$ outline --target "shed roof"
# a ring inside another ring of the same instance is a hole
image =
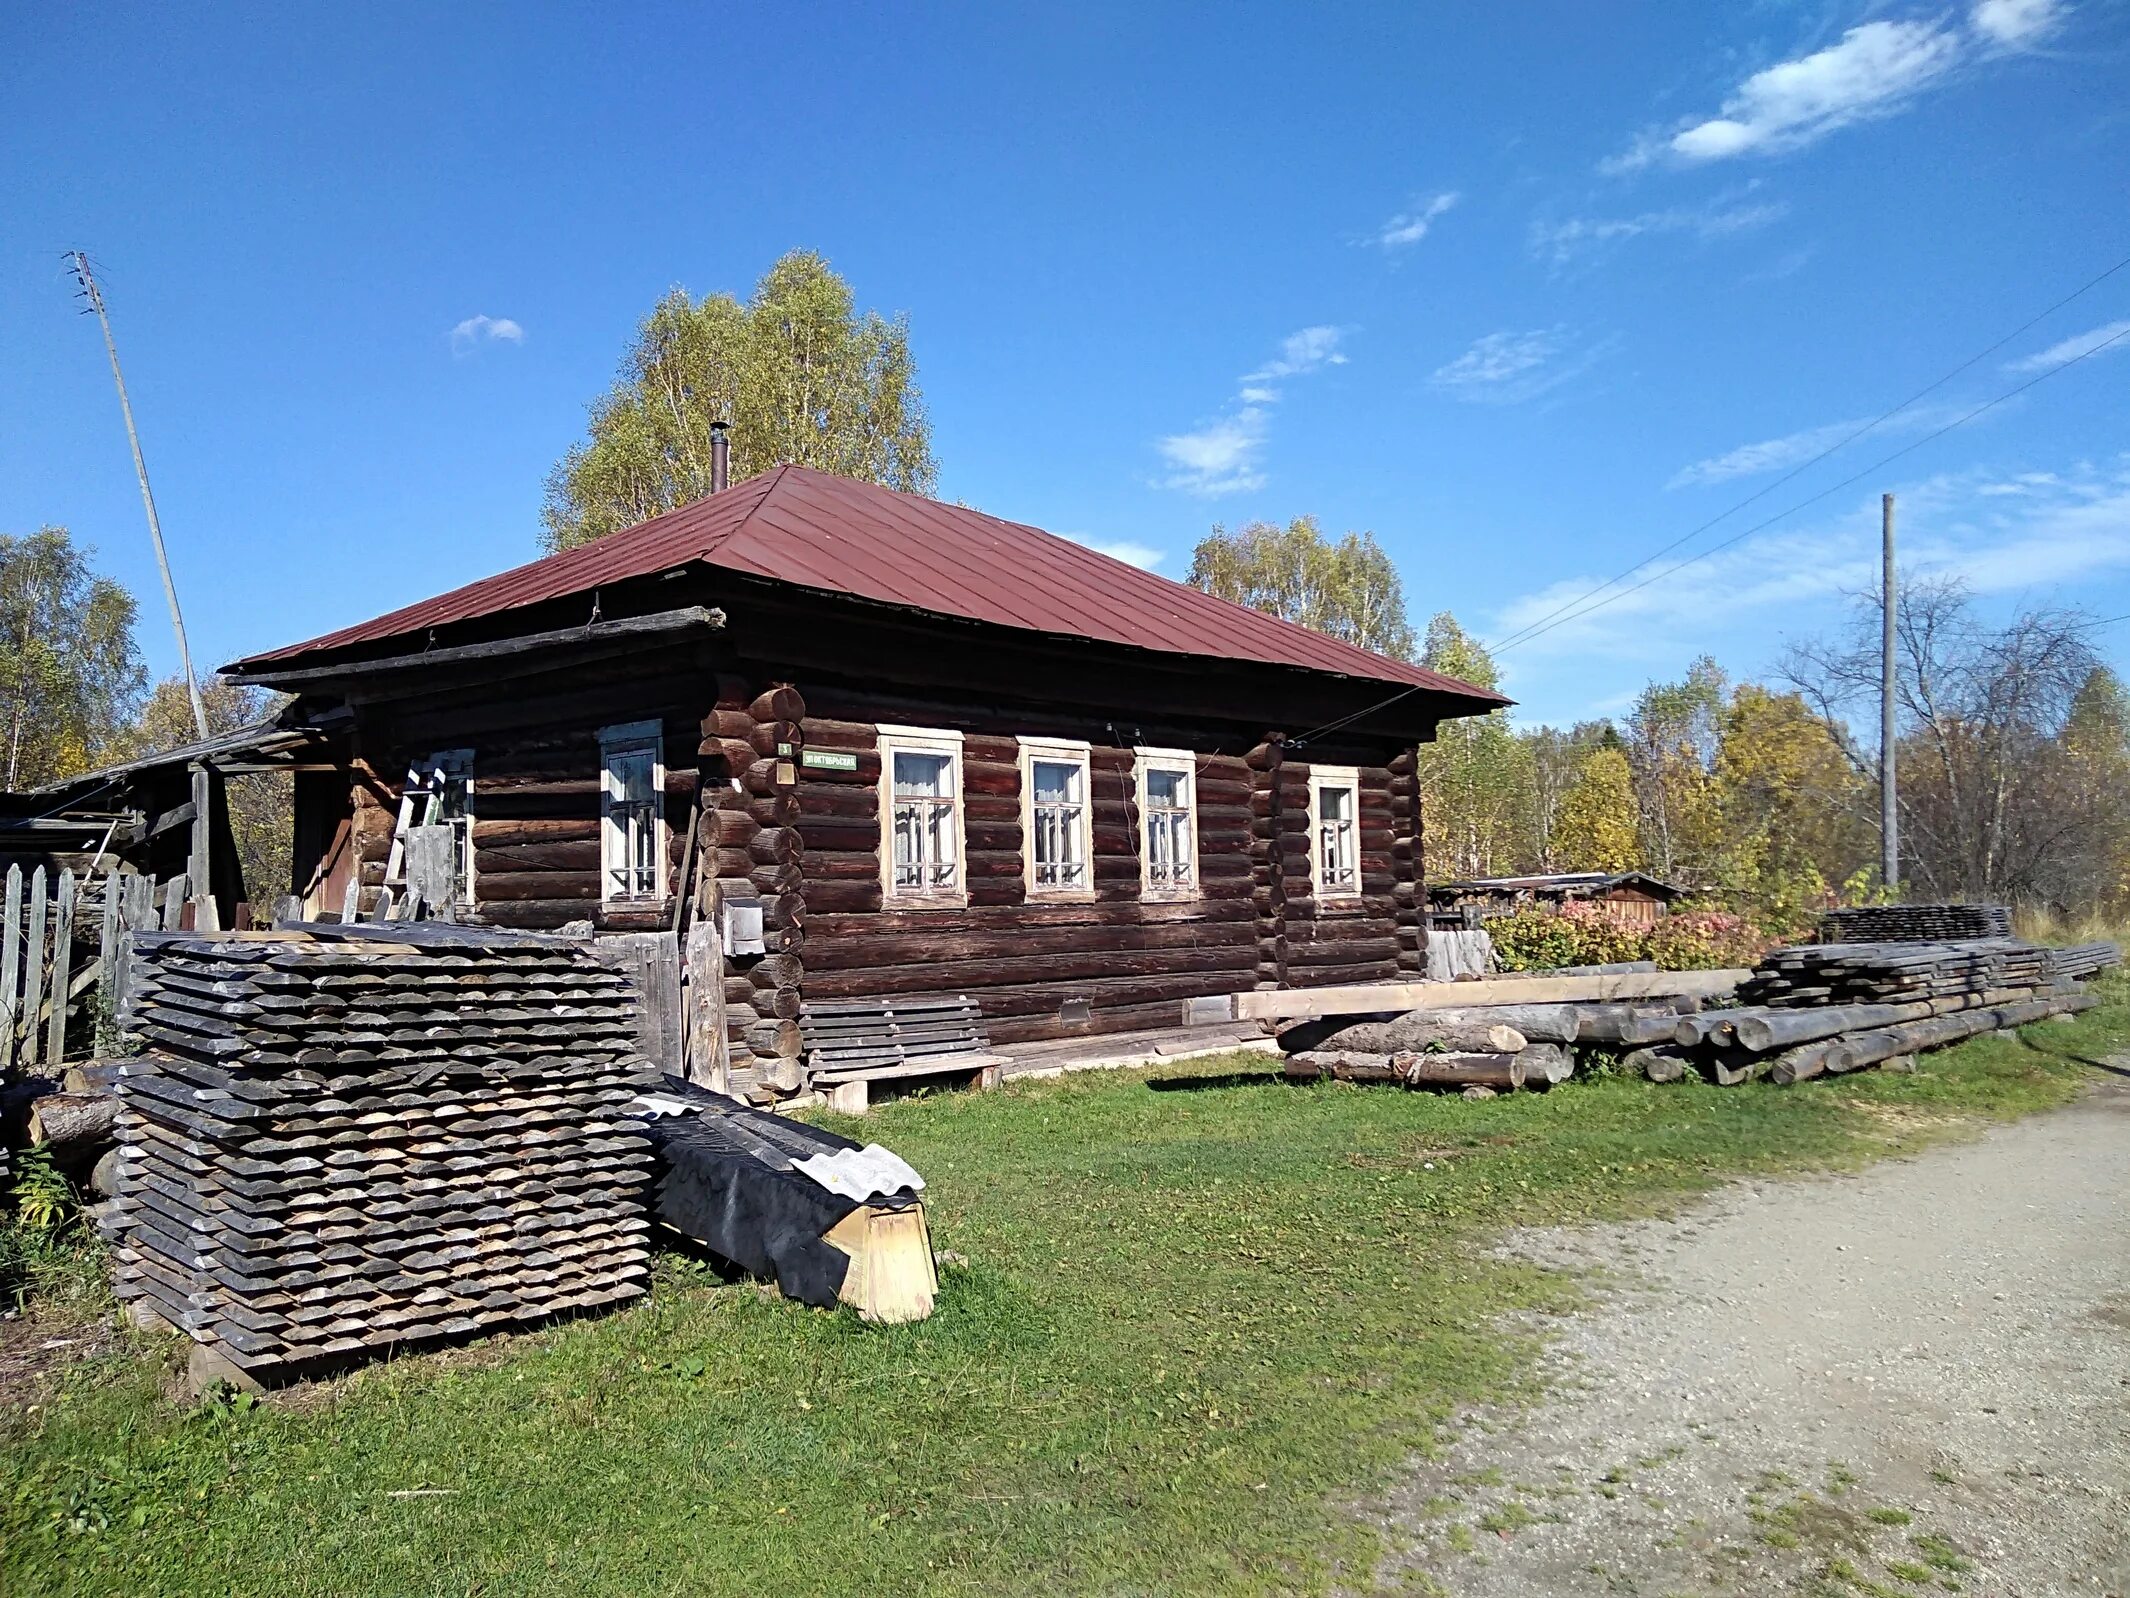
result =
[[[1279,664],[1464,697],[1474,714],[1510,702],[1498,694],[1203,593],[1028,525],[804,467],[785,465],[631,528],[329,634],[236,663],[228,669],[271,676],[269,666],[392,640],[695,563],[818,590],[1044,634],[1081,637],[1168,653]]]
[[[1579,890],[1601,891],[1619,887],[1639,888],[1661,898],[1677,898],[1685,891],[1639,870],[1615,873],[1599,872],[1559,873],[1461,880],[1441,883],[1433,892],[1573,892]]]

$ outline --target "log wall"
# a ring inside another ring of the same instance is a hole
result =
[[[1359,895],[1322,898],[1317,894],[1310,854],[1310,765],[1290,756],[1277,766],[1278,824],[1276,832],[1282,886],[1281,927],[1284,980],[1289,987],[1326,986],[1395,979],[1402,969],[1395,841],[1400,800],[1390,767],[1358,766],[1358,835]]]
[[[1175,1025],[1182,999],[1279,986],[1316,986],[1412,975],[1425,965],[1416,778],[1411,751],[1360,768],[1360,896],[1319,903],[1309,865],[1309,762],[1270,734],[1256,742],[1180,725],[1114,727],[1061,712],[917,700],[834,679],[787,683],[765,666],[675,670],[670,662],[616,662],[484,688],[469,686],[366,710],[348,783],[347,845],[370,910],[379,894],[407,763],[447,747],[473,750],[474,920],[538,930],[589,919],[601,931],[669,927],[680,894],[704,917],[735,895],[760,898],[766,951],[722,961],[714,1020],[734,1088],[788,1091],[801,1083],[799,1012],[804,999],[971,994],[998,1044]],[[898,907],[883,897],[878,723],[954,728],[963,734],[966,906]],[[657,717],[665,730],[668,899],[645,907],[601,904],[599,728]],[[1092,893],[1087,902],[1029,901],[1018,742],[1022,733],[1090,741]],[[1236,753],[1200,753],[1196,766],[1198,894],[1179,900],[1143,896],[1135,757],[1127,742],[1180,749],[1217,743]],[[805,765],[809,748],[853,755],[850,772]]]
[[[652,930],[671,924],[671,897],[696,800],[701,689],[682,676],[634,676],[622,663],[487,689],[464,688],[393,706],[365,723],[348,780],[352,803],[348,832],[365,914],[375,909],[409,764],[451,747],[472,749],[473,921],[540,931],[587,919],[599,930]],[[656,719],[662,723],[668,858],[664,903],[607,906],[601,902],[601,778],[598,733],[603,726]],[[341,904],[321,894],[316,909],[337,914]]]
[[[807,869],[807,998],[968,994],[979,1001],[994,1043],[1173,1026],[1182,1000],[1250,987],[1259,961],[1252,900],[1251,774],[1238,757],[1201,755],[1197,768],[1199,896],[1175,901],[1142,898],[1135,758],[1131,749],[1093,743],[1090,754],[1093,902],[1030,901],[1026,884],[1019,747],[1014,733],[964,719],[963,772],[967,906],[898,908],[885,898],[882,873],[881,758],[875,720],[811,714],[802,725],[806,747],[853,753],[854,771],[800,770],[797,820]],[[955,726],[933,707],[882,718],[920,725]],[[1063,1019],[1072,1000],[1088,1000],[1088,1020]]]

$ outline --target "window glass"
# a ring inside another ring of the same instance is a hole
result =
[[[1151,890],[1175,892],[1193,886],[1193,824],[1190,774],[1182,769],[1151,767],[1145,773],[1146,886]]]
[[[1038,759],[1031,762],[1033,878],[1037,889],[1074,889],[1086,886],[1088,875],[1085,829],[1086,816],[1085,797],[1087,775],[1085,765],[1074,762]]]
[[[1355,821],[1356,791],[1352,786],[1324,784],[1318,787],[1318,866],[1320,891],[1334,894],[1358,892],[1357,842]]]
[[[660,750],[653,744],[624,745],[602,742],[604,813],[603,838],[604,873],[603,896],[607,901],[657,899],[663,892],[658,766]]]
[[[893,883],[897,889],[914,892],[952,891],[958,882],[955,824],[955,761],[951,755],[904,751],[893,752]]]

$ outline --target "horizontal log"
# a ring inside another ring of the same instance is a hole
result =
[[[1293,1080],[1330,1079],[1361,1084],[1388,1084],[1414,1088],[1426,1086],[1481,1086],[1511,1091],[1524,1086],[1528,1076],[1521,1054],[1410,1054],[1388,1055],[1323,1049],[1286,1056],[1282,1072]]]
[[[527,872],[586,871],[597,872],[602,867],[601,844],[596,838],[591,840],[532,843],[505,847],[476,848],[474,859],[477,883],[485,889],[488,876]]]
[[[1560,977],[1499,978],[1457,983],[1400,982],[1307,992],[1242,993],[1235,996],[1234,1019],[1276,1020],[1301,1018],[1312,1015],[1363,1014],[1422,1008],[1465,1008],[1522,1003],[1611,1002],[1628,999],[1729,992],[1751,973],[1735,970],[1641,973]]]
[[[1627,1070],[1638,1073],[1655,1083],[1666,1083],[1681,1080],[1692,1066],[1689,1054],[1673,1046],[1653,1046],[1636,1049],[1622,1057],[1621,1064]]]
[[[805,702],[799,690],[787,684],[773,685],[757,696],[748,707],[748,712],[757,722],[774,721],[799,722],[805,717]]]
[[[113,1092],[51,1094],[33,1100],[29,1108],[28,1131],[31,1144],[50,1146],[54,1153],[70,1160],[78,1159],[113,1139],[119,1100]]]
[[[809,965],[814,972],[877,969],[909,965],[1016,956],[1054,956],[1176,949],[1228,948],[1255,956],[1248,922],[1195,920],[1145,923],[1135,920],[1086,919],[1061,925],[987,926],[975,930],[886,932],[876,935],[820,934],[821,917],[810,922],[818,937]],[[809,907],[815,901],[810,886]]]
[[[601,873],[595,869],[586,871],[550,871],[497,873],[492,875],[475,874],[475,893],[477,902],[484,905],[491,901],[530,900],[598,900],[602,891]]]
[[[1283,1050],[1317,1049],[1382,1055],[1443,1051],[1505,1054],[1523,1051],[1529,1041],[1526,1035],[1509,1025],[1469,1013],[1438,1019],[1428,1011],[1415,1011],[1388,1021],[1367,1021],[1340,1026],[1322,1021],[1304,1022],[1279,1034]],[[1321,1041],[1310,1041],[1305,1034],[1319,1032]],[[1328,1024],[1333,1030],[1321,1032]]]
[[[601,824],[596,816],[546,819],[475,819],[472,828],[472,840],[477,850],[522,845],[587,840],[598,841]]]
[[[1008,908],[985,907],[899,908],[872,914],[822,914],[809,892],[810,907],[816,911],[809,923],[816,935],[827,940],[844,937],[872,938],[900,933],[933,933],[987,931],[1015,932],[1027,928],[1093,924],[1108,925],[1233,921],[1248,923],[1251,914],[1247,902],[1179,901],[1132,901],[1120,904],[1057,903]]]
[[[810,958],[804,987],[809,997],[825,999],[957,990],[982,998],[983,990],[994,987],[1052,985],[1060,990],[1059,997],[1075,996],[1086,983],[1116,978],[1163,977],[1197,973],[1241,974],[1254,970],[1256,956],[1246,948],[1182,949],[1063,955],[1003,955],[995,958],[823,970],[818,959]]]
[[[876,852],[832,851],[807,850],[802,859],[803,874],[808,882],[867,880],[878,882],[881,875],[880,855]]]

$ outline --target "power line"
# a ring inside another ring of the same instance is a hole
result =
[[[2122,331],[1981,404],[1955,420],[1892,453],[1860,471],[1707,548],[1608,597],[1600,599],[1528,629],[1494,651],[1500,653],[1628,597],[1730,547],[1788,517],[1864,480],[1892,463],[1950,433],[2044,381],[2130,337],[2130,326]]]
[[[1869,477],[1891,463],[1931,443],[2042,382],[2130,337],[2130,326],[2123,331],[2043,371],[1857,473],[1814,494],[1712,546],[1609,597],[1596,600],[1569,614],[1553,613],[1558,619],[1542,618],[1546,625],[1535,625],[1492,651],[1497,654],[1608,606],[1709,557]],[[1346,716],[1331,721],[1287,741],[1297,748],[1362,720],[1421,691],[1426,685],[1415,684]],[[2130,620],[2129,614],[2088,624],[2092,628]],[[2128,257],[2111,271],[2130,264]]]
[[[2128,255],[1952,370],[1736,503],[1576,599],[1568,602],[1488,647],[1496,653],[1525,641],[1556,617],[1598,595],[1738,513],[1892,419],[1970,368],[1982,362],[2129,265]]]

